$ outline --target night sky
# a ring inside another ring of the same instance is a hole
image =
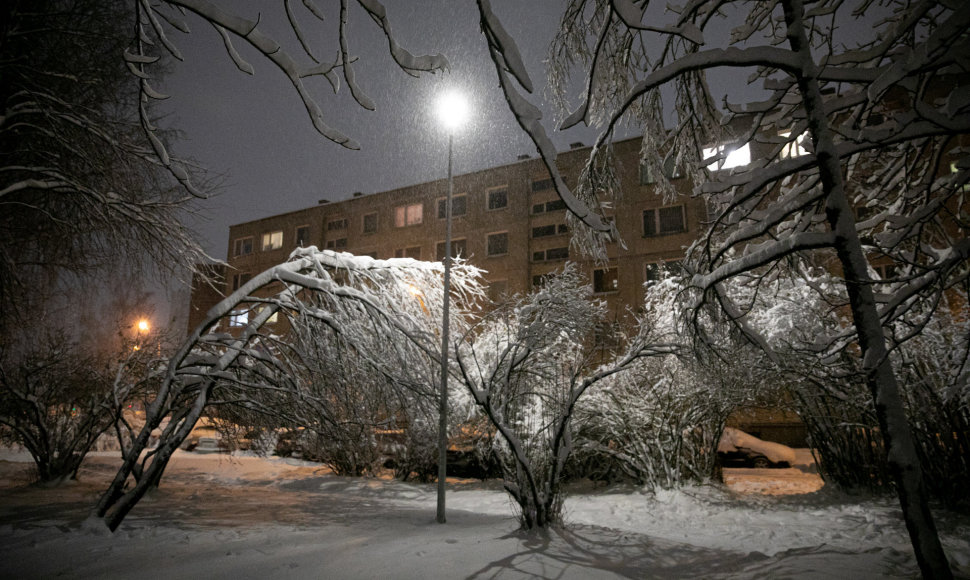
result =
[[[368,194],[446,177],[447,140],[433,112],[434,97],[452,86],[470,96],[473,118],[456,139],[455,172],[462,173],[515,161],[522,152],[535,156],[535,148],[517,125],[503,100],[478,22],[474,2],[434,0],[386,1],[388,17],[399,44],[416,55],[444,53],[452,66],[450,72],[413,78],[398,69],[390,58],[383,33],[362,9],[350,3],[350,51],[361,58],[355,65],[358,82],[378,106],[372,113],[357,106],[344,83],[336,95],[323,79],[307,83],[323,109],[328,124],[361,143],[361,151],[347,150],[316,133],[299,98],[283,74],[252,49],[237,41],[236,48],[255,69],[254,77],[238,71],[227,55],[217,32],[201,20],[189,15],[190,34],[171,33],[185,60],[174,64],[161,87],[171,98],[164,102],[162,125],[182,132],[171,152],[193,159],[224,180],[218,196],[201,204],[199,219],[191,221],[208,252],[216,259],[225,259],[229,225],[315,205],[319,199],[341,200],[358,191]],[[496,0],[492,6],[518,44],[537,90],[532,100],[544,108],[546,131],[554,133],[556,112],[547,93],[545,58],[563,7],[559,0]],[[233,2],[224,5],[242,16],[253,19],[261,12],[261,25],[282,44],[298,53],[295,36],[288,29],[281,3]],[[319,2],[328,20],[316,26],[299,1],[292,3],[322,61],[336,58],[337,2]],[[582,128],[553,136],[560,151],[576,140],[591,144],[591,130]]]

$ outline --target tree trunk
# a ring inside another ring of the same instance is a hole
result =
[[[800,68],[796,75],[808,119],[823,188],[826,194],[826,214],[829,225],[836,236],[835,248],[841,265],[861,349],[867,384],[872,394],[890,469],[896,483],[900,504],[918,563],[925,579],[952,579],[952,573],[941,544],[927,500],[917,453],[891,362],[868,274],[868,263],[855,227],[855,221],[844,187],[840,161],[828,125],[817,77],[817,71],[802,23],[804,13],[801,0],[783,0],[789,42],[792,49],[799,56]]]

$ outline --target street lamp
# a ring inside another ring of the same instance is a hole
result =
[[[450,307],[450,286],[452,222],[453,174],[453,147],[454,133],[464,122],[467,116],[468,109],[466,101],[459,93],[450,92],[443,95],[438,103],[438,116],[448,132],[448,191],[446,201],[446,235],[445,239],[441,359],[441,377],[439,405],[437,504],[436,519],[437,523],[445,523],[445,491],[448,438],[447,434],[448,400],[448,362]]]

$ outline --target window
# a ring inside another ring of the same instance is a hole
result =
[[[557,200],[535,204],[532,208],[532,213],[537,214],[567,209],[564,201],[558,198]]]
[[[895,278],[898,272],[898,267],[894,264],[885,264],[883,265],[873,266],[873,268],[878,275],[881,280],[886,281]]]
[[[684,205],[680,205],[664,208],[643,210],[643,233],[644,237],[673,234],[687,231],[686,229],[684,210]]]
[[[807,131],[799,135],[794,141],[789,141],[783,145],[780,154],[780,158],[794,158],[809,154],[807,147],[810,138]],[[791,132],[779,132],[779,136],[789,140]]]
[[[238,256],[251,254],[253,250],[253,236],[242,238],[234,240],[233,253],[234,256]]]
[[[451,253],[452,257],[467,257],[466,240],[464,239],[453,239],[451,243]],[[443,261],[445,254],[445,242],[439,242],[436,247],[436,261]]]
[[[229,323],[230,327],[242,327],[248,325],[248,321],[249,309],[243,310],[235,310],[230,312]]]
[[[545,284],[550,275],[534,275],[532,278],[532,288],[537,289],[542,288]]]
[[[461,194],[452,196],[452,217],[464,216],[466,214],[467,202],[467,194]],[[447,215],[446,212],[447,198],[442,198],[438,200],[438,219],[446,219]]]
[[[309,245],[309,241],[310,229],[308,225],[296,227],[295,244],[300,247],[305,247]]]
[[[639,168],[639,181],[640,185],[650,185],[655,183],[655,178],[654,178],[649,166],[645,164],[641,164]]]
[[[336,238],[338,239],[328,240],[326,244],[327,249],[337,250],[338,249],[345,249],[348,244],[347,238]]]
[[[961,169],[956,162],[950,162],[950,169],[952,175],[954,173],[953,178],[957,180],[958,184],[960,179],[965,179],[966,176],[955,175],[960,173]],[[964,182],[963,184],[958,186],[959,187],[958,191],[965,192],[970,192],[970,182]]]
[[[279,249],[283,244],[283,231],[266,232],[262,236],[262,249],[263,251]]]
[[[399,206],[395,208],[395,227],[403,227],[421,224],[423,220],[423,205],[421,203]]]
[[[539,226],[532,228],[531,234],[532,238],[540,238],[564,234],[568,232],[567,224],[552,224],[545,226]]]
[[[276,324],[279,319],[279,312],[277,311],[272,313],[266,321],[267,324]],[[262,313],[265,308],[269,308],[266,306],[256,307],[255,311],[257,315]]]
[[[378,215],[375,211],[374,213],[365,214],[363,217],[363,234],[369,234],[376,233],[378,230]]]
[[[618,290],[618,285],[617,270],[614,268],[598,269],[594,270],[593,283],[593,288],[595,293],[613,292]]]
[[[564,247],[560,248],[553,248],[541,251],[533,252],[533,261],[536,262],[560,260],[564,260],[569,258],[568,247]]]
[[[645,279],[647,283],[655,282],[673,275],[679,275],[683,273],[680,260],[672,260],[670,261],[645,264]]]
[[[546,178],[544,179],[533,179],[531,185],[531,191],[536,192],[554,188],[554,183],[552,178]]]
[[[414,246],[395,250],[395,258],[412,258],[417,260],[421,259],[421,246]]]
[[[750,148],[749,144],[745,143],[744,145],[730,150],[727,145],[720,145],[710,148],[704,148],[702,151],[702,158],[705,159],[718,155],[723,155],[725,156],[707,165],[707,169],[711,171],[726,169],[748,165],[751,161]]]
[[[233,275],[232,280],[232,289],[233,291],[237,290],[251,279],[252,275],[249,273],[238,273]]]
[[[507,280],[497,280],[489,283],[488,290],[488,297],[491,302],[496,303],[502,303],[507,299],[508,293],[508,284]]]
[[[507,254],[509,247],[508,233],[504,232],[487,235],[487,256],[495,256]]]
[[[675,179],[683,176],[681,169],[677,164],[677,160],[675,155],[671,153],[664,159],[663,166],[663,174],[669,179]]]
[[[508,204],[508,192],[507,188],[503,187],[487,191],[487,210],[494,210],[506,208]]]
[[[346,229],[348,226],[348,218],[342,218],[329,221],[328,222],[326,227],[327,231],[332,231]]]

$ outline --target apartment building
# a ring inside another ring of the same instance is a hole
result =
[[[647,173],[639,171],[640,138],[615,143],[623,199],[611,212],[627,247],[610,243],[608,264],[595,264],[571,253],[565,206],[555,192],[550,175],[539,158],[526,158],[510,164],[454,176],[452,252],[484,270],[490,299],[497,301],[508,295],[527,292],[570,259],[579,263],[599,296],[606,300],[618,317],[643,301],[643,283],[658,277],[660,268],[677,263],[696,236],[706,215],[703,202],[684,196],[673,204],[665,204]],[[286,260],[293,248],[310,246],[381,258],[407,257],[436,261],[444,257],[446,179],[331,202],[323,200],[311,207],[230,226],[225,292],[233,291],[255,274]],[[566,181],[574,185],[591,150],[576,143],[573,148],[559,155],[558,163]],[[190,329],[202,319],[204,309],[192,307]],[[674,182],[686,192],[690,186],[685,178]]]

